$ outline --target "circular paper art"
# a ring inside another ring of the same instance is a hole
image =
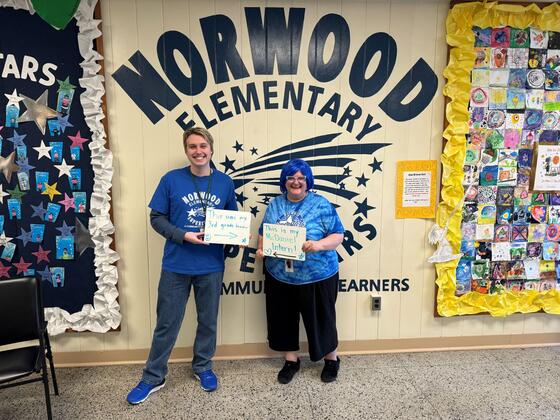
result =
[[[546,230],[546,239],[552,241],[556,241],[560,240],[560,225],[554,224],[549,224]]]
[[[542,122],[542,112],[541,112],[537,110],[527,110],[525,113],[524,129],[535,129],[539,128]]]
[[[534,70],[529,70],[527,74],[527,83],[529,87],[534,88],[540,88],[544,85],[545,79],[545,75],[543,71],[539,69],[532,69]]]
[[[506,115],[503,111],[499,110],[491,110],[488,112],[487,119],[487,124],[488,128],[499,128],[503,125],[505,121]]]
[[[487,102],[488,98],[486,91],[485,91],[481,88],[476,88],[472,90],[471,95],[471,102],[477,105],[483,105]]]
[[[542,123],[543,129],[545,129],[552,130],[558,123],[558,115],[552,111],[548,111],[543,114],[543,119]]]

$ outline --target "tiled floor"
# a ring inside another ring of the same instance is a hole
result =
[[[339,379],[333,384],[323,384],[319,379],[322,363],[312,363],[307,359],[303,360],[302,369],[289,385],[276,383],[276,374],[283,362],[278,359],[267,359],[215,362],[215,370],[220,378],[220,388],[214,393],[204,393],[192,376],[189,364],[171,364],[166,387],[139,406],[130,406],[125,401],[126,394],[138,381],[142,366],[122,366],[57,369],[61,395],[52,398],[55,419],[277,419],[466,419],[560,419],[560,347],[518,349],[390,354],[342,357]],[[0,419],[43,419],[46,415],[41,384],[32,384],[0,391]]]

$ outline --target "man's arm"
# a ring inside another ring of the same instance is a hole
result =
[[[154,230],[165,238],[179,244],[183,244],[183,242],[186,231],[179,228],[173,225],[169,220],[166,214],[151,210],[150,217],[151,226],[152,226]]]

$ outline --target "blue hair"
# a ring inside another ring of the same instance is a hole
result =
[[[293,175],[299,171],[302,175],[306,177],[306,182],[307,190],[311,190],[314,185],[314,179],[312,171],[310,166],[304,161],[300,159],[292,159],[284,165],[281,171],[280,178],[280,188],[283,194],[287,192],[286,185],[286,178]]]

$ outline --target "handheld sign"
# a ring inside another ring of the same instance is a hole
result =
[[[263,228],[263,252],[265,256],[304,261],[305,259],[305,254],[302,250],[302,246],[306,239],[306,228],[285,225],[271,224],[264,223]]]
[[[241,245],[248,245],[250,234],[251,213],[247,212],[224,210],[209,208],[206,213],[204,242],[220,244]]]

